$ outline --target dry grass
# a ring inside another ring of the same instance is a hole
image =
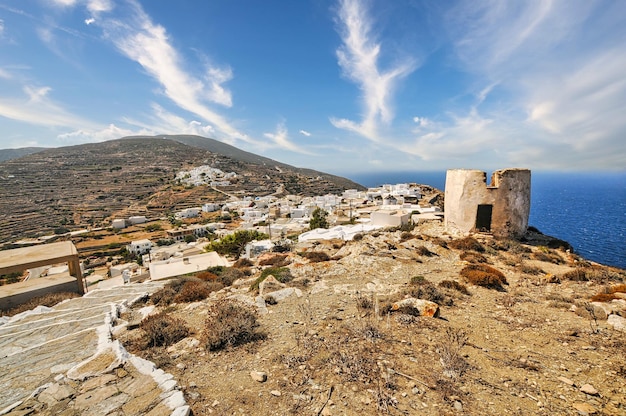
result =
[[[533,259],[545,262],[557,264],[563,264],[564,261],[560,254],[552,250],[546,248],[545,250],[540,250],[533,252],[531,256]]]
[[[470,264],[462,269],[460,273],[468,282],[475,285],[498,290],[504,290],[503,285],[508,284],[504,274],[498,270],[490,266],[483,264]]]
[[[308,252],[304,252],[300,253],[301,256],[307,259],[312,263],[323,262],[331,260],[330,256],[326,253],[321,251],[306,251]]]
[[[437,285],[440,287],[445,288],[452,289],[465,295],[469,295],[471,294],[465,285],[456,281],[450,280],[443,280]]]
[[[461,377],[466,370],[470,367],[462,356],[461,349],[466,345],[468,338],[467,334],[463,330],[451,328],[447,328],[445,332],[444,337],[438,348],[444,376],[454,379]]]
[[[214,351],[237,346],[263,339],[267,336],[258,330],[259,326],[256,311],[251,307],[239,302],[232,300],[225,299],[216,302],[210,306],[205,324],[204,332],[205,346],[209,351]]]
[[[262,259],[259,261],[259,265],[264,266],[268,266],[283,267],[289,264],[290,264],[290,262],[287,255],[281,254],[275,254],[277,255],[267,257]]]
[[[626,273],[625,271],[605,266],[595,265],[587,265],[589,266],[578,267],[565,273],[561,276],[561,280],[582,281],[592,281],[598,283],[619,282],[623,282],[626,277]]]
[[[1,316],[13,316],[23,312],[31,310],[38,306],[42,306],[51,307],[67,299],[75,298],[80,296],[79,294],[72,292],[60,292],[56,293],[52,293],[38,297],[33,298],[28,301],[27,302],[6,311],[1,311]]]

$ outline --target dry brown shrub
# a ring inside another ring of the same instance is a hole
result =
[[[42,306],[51,307],[67,299],[75,298],[80,296],[79,294],[72,292],[59,292],[55,293],[52,293],[30,299],[26,302],[6,311],[2,311],[2,316],[13,316],[20,313],[31,310],[38,306]]]
[[[405,231],[403,232],[402,232],[400,236],[400,240],[401,242],[408,241],[408,240],[416,238],[411,232]]]
[[[464,277],[472,284],[485,287],[499,290],[503,290],[502,285],[508,284],[504,274],[498,270],[490,266],[483,264],[470,264],[463,268],[459,274]]]
[[[582,281],[588,281],[589,279],[586,272],[586,268],[576,268],[576,269],[568,271],[561,276],[561,280]]]
[[[311,262],[315,263],[316,262],[323,262],[331,260],[330,256],[326,253],[321,251],[306,251],[308,252],[304,252],[300,253],[300,255],[306,258]]]
[[[448,246],[454,249],[468,251],[484,252],[485,250],[484,246],[474,238],[469,236],[462,238],[453,240],[448,243]]]
[[[416,254],[423,256],[429,257],[437,255],[435,253],[430,251],[429,249],[424,246],[419,246],[415,248]]]
[[[283,267],[289,264],[290,264],[290,262],[287,255],[279,254],[275,254],[277,255],[264,257],[259,261],[259,265],[264,266],[268,266]]]
[[[609,302],[613,300],[619,298],[613,293],[599,293],[591,297],[590,301],[593,302]]]
[[[460,255],[460,259],[466,261],[470,263],[488,263],[487,258],[483,255],[477,252],[473,251],[465,251]]]
[[[531,256],[533,259],[545,262],[557,264],[563,264],[564,262],[563,258],[556,252],[549,249],[546,251],[537,251],[533,252]]]
[[[545,274],[545,272],[540,268],[536,266],[527,264],[528,263],[523,263],[519,265],[519,270],[523,273],[531,275],[536,275]]]
[[[233,265],[232,267],[239,268],[245,268],[253,266],[253,262],[250,260],[246,258],[239,258]]]
[[[604,287],[603,291],[593,296],[590,300],[593,302],[609,302],[615,299],[621,298],[615,293],[626,293],[626,284],[620,284],[610,287]]]
[[[196,274],[195,277],[201,280],[206,281],[214,281],[218,279],[218,276],[215,274],[207,271],[203,271]]]
[[[218,282],[186,281],[174,299],[175,302],[186,303],[199,301],[207,298],[211,292],[219,290],[224,286]]]
[[[251,307],[235,300],[223,299],[211,305],[208,311],[208,316],[205,322],[205,329],[204,334],[206,347],[209,351],[213,351],[233,347],[263,339],[267,336],[258,330],[260,325],[257,320],[257,315],[255,310]]]
[[[246,271],[250,272],[249,269],[243,269],[231,267],[232,268],[226,268],[218,277],[218,281],[225,286],[231,286],[233,282],[237,280],[246,276]]]
[[[450,280],[444,280],[437,284],[441,287],[455,290],[461,293],[466,295],[470,295],[470,293],[466,286],[456,281]]]
[[[453,299],[440,291],[432,283],[428,282],[417,286],[409,288],[405,293],[414,298],[427,300],[439,304],[437,305],[452,306],[453,304]]]
[[[170,286],[165,286],[152,294],[150,297],[154,305],[162,306],[171,304],[178,293]]]
[[[171,345],[188,336],[189,330],[184,321],[173,317],[163,312],[149,316],[141,321],[140,327],[144,332],[143,340],[146,347],[158,347]]]
[[[612,286],[610,289],[610,293],[618,293],[618,292],[622,293],[626,293],[626,284],[619,284],[615,286]]]

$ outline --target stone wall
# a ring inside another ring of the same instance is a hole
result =
[[[445,219],[446,229],[452,232],[464,234],[477,231],[483,231],[490,232],[499,237],[509,237],[516,238],[521,236],[527,231],[530,206],[531,172],[527,169],[506,169],[495,171],[492,176],[491,183],[487,185],[485,172],[477,170],[455,169],[447,171],[445,190]]]

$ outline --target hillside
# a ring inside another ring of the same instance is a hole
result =
[[[0,163],[0,243],[64,229],[70,230],[99,225],[107,226],[111,218],[123,218],[131,215],[162,216],[170,212],[207,202],[222,201],[229,197],[224,192],[231,194],[260,196],[275,193],[279,187],[286,193],[313,195],[340,192],[348,188],[363,188],[349,180],[318,172],[299,169],[263,158],[256,159],[251,154],[226,145],[220,146],[214,141],[193,136],[179,136],[191,140],[196,145],[189,145],[169,138],[145,137],[126,138],[105,142],[50,149]],[[177,185],[174,179],[177,171],[207,164],[226,172],[235,172],[237,176],[232,185],[219,190],[204,186],[193,187]],[[199,147],[204,139],[208,144],[203,148]]]
[[[8,149],[0,149],[0,162],[4,161],[19,158],[31,154],[41,151],[46,150],[46,148],[40,147],[24,147],[26,148]]]
[[[90,289],[87,295],[0,327],[3,337],[0,372],[4,394],[1,407],[10,405],[8,416],[72,414],[77,415],[310,415],[624,415],[626,399],[626,366],[623,359],[626,342],[626,271],[588,262],[562,248],[563,242],[530,230],[521,242],[479,234],[466,238],[452,238],[438,221],[421,223],[413,229],[376,231],[354,240],[299,243],[288,253],[266,253],[251,261],[240,260],[231,267],[218,267],[179,279]],[[176,393],[177,414],[163,399]],[[97,341],[103,325],[114,338]],[[139,360],[126,351],[153,362],[136,367]]]
[[[151,324],[120,332],[119,338],[131,351],[153,361],[178,381],[195,415],[224,414],[293,415],[456,415],[525,415],[624,414],[626,369],[623,358],[626,335],[609,323],[626,315],[625,271],[591,264],[562,250],[547,248],[559,242],[530,231],[525,244],[484,235],[453,240],[438,222],[420,225],[412,231],[391,231],[368,234],[358,241],[335,241],[298,245],[290,255],[270,254],[260,257],[254,265],[218,275],[216,282],[206,275],[208,291],[217,289],[204,301],[200,282],[189,282],[187,287],[173,283],[146,303],[162,314]],[[188,337],[173,345],[145,348],[146,337],[169,334],[166,326],[156,326],[167,319],[189,328]],[[438,303],[439,315],[431,318],[420,306],[403,306],[395,310],[389,306],[409,296]],[[241,318],[246,304],[257,310],[258,328],[250,321],[217,320],[222,310]],[[590,298],[609,287],[620,289],[613,302],[590,302]],[[467,268],[490,270],[491,277],[502,273],[501,284],[466,272]],[[283,283],[258,281],[270,273]],[[229,287],[217,290],[235,276],[242,277]],[[134,311],[148,310],[142,301]],[[122,317],[134,321],[133,313]]]

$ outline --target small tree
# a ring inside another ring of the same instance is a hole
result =
[[[255,240],[260,240],[267,239],[269,235],[253,230],[241,230],[231,234],[227,235],[217,241],[214,241],[205,247],[206,250],[211,251],[215,251],[223,255],[231,255],[238,259],[247,244],[248,243]]]
[[[312,230],[318,228],[328,228],[329,226],[327,218],[328,212],[318,207],[313,211],[310,223],[310,229]]]

